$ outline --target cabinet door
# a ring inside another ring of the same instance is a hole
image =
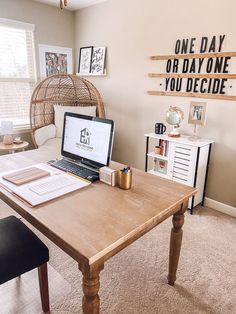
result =
[[[169,163],[170,161],[168,177],[174,181],[187,185],[192,186],[194,185],[194,176],[196,167],[197,151],[197,147],[191,146],[186,145],[172,142],[171,144],[170,142],[170,156]]]

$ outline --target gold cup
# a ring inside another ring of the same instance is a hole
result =
[[[132,170],[130,170],[127,172],[125,172],[121,170],[119,170],[118,173],[118,184],[121,189],[123,189],[127,190],[131,188],[132,184]]]

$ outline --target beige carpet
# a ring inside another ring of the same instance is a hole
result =
[[[43,313],[39,291],[38,271],[35,269],[0,286],[0,313],[9,314],[22,314]],[[57,272],[48,264],[49,287],[50,293],[50,300],[52,305],[57,302],[61,302],[62,299],[70,293],[71,289],[70,284]]]
[[[177,282],[175,287],[170,287],[166,282],[168,263],[168,256],[169,234],[171,226],[170,219],[150,232],[108,261],[105,266],[105,270],[101,274],[101,287],[100,291],[101,303],[101,314],[154,314],[171,313],[178,314],[193,313],[232,314],[236,312],[236,219],[206,208],[200,208],[191,216],[187,214],[184,229],[184,235],[181,258],[179,265]],[[71,291],[66,297],[62,297],[58,302],[52,304],[51,313],[65,314],[82,313],[81,308],[82,293],[81,286],[81,275],[75,262],[58,248],[43,236],[40,236],[50,249],[50,264],[71,284]],[[6,205],[0,202],[0,218],[13,213]]]

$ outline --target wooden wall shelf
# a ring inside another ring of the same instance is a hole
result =
[[[186,73],[149,73],[148,76],[152,78],[208,78],[228,79],[236,79],[236,74],[226,74],[222,73],[218,74],[207,74],[209,73],[204,74]]]
[[[91,73],[76,73],[77,76],[84,77],[102,77],[107,76],[106,72],[105,72],[101,74]]]
[[[236,96],[230,95],[212,94],[195,93],[177,92],[171,92],[153,91],[149,91],[147,92],[149,95],[162,96],[169,96],[182,97],[186,97],[203,98],[210,99],[227,100],[236,101]]]
[[[199,58],[197,59],[204,58],[208,58],[227,57],[236,57],[236,52],[223,52],[219,53],[208,53],[190,54],[185,54],[169,55],[151,56],[150,59],[153,60],[160,60],[177,59],[190,59]]]
[[[152,78],[195,78],[204,79],[236,79],[236,74],[220,73],[149,73],[148,76]],[[203,58],[201,59],[218,58],[227,58],[236,57],[236,52],[221,52],[217,53],[203,53],[183,54],[167,55],[151,56],[150,59],[153,60],[164,60],[185,59],[198,59]],[[236,96],[232,95],[219,94],[201,93],[186,92],[158,91],[148,91],[148,95],[165,96],[186,97],[190,97],[210,99],[227,100],[236,101]]]

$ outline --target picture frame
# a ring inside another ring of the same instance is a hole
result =
[[[154,161],[154,171],[161,173],[165,175],[167,174],[167,163],[169,163],[165,160],[157,158],[155,158]]]
[[[78,73],[83,74],[88,74],[91,72],[92,60],[93,51],[94,47],[92,46],[88,46],[86,47],[81,47],[80,49],[79,64],[78,69]]]
[[[72,48],[67,48],[63,47],[46,45],[40,44],[39,47],[39,51],[40,71],[40,75],[41,79],[42,79],[54,74],[73,74],[73,67]]]
[[[96,75],[97,74],[104,74],[105,65],[106,53],[106,47],[94,47],[93,50],[92,58],[91,73]]]
[[[191,102],[190,105],[189,116],[188,123],[191,124],[200,125],[204,126],[206,122],[206,113],[207,103],[205,102]]]

